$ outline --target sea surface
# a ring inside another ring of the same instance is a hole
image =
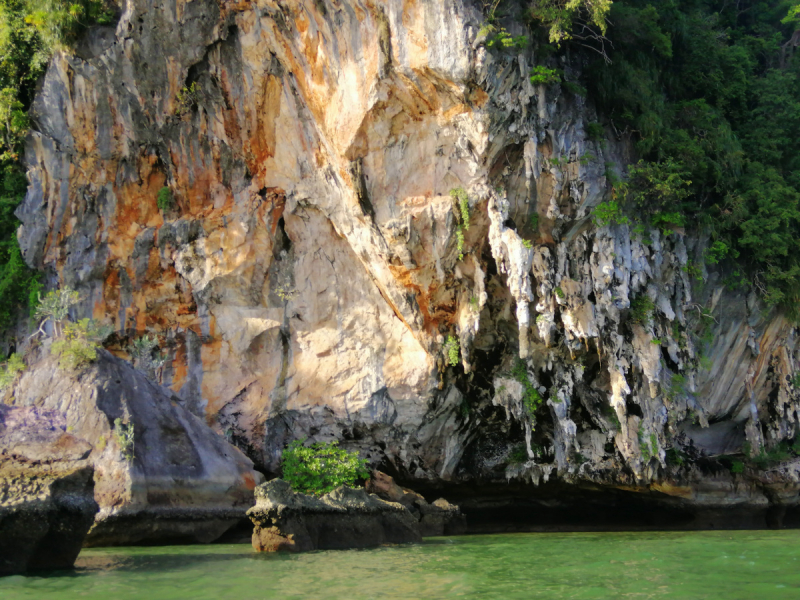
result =
[[[249,600],[275,598],[345,599],[398,598],[597,599],[638,598],[751,600],[800,599],[800,531],[768,531],[635,533],[535,533],[429,538],[423,544],[386,547],[368,550],[322,551],[299,555],[254,553],[248,545],[223,545],[86,549],[79,556],[75,570],[44,576],[0,578],[0,599],[74,600],[79,599],[118,600]]]

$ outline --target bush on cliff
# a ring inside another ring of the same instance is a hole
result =
[[[283,451],[282,462],[283,478],[298,492],[315,495],[323,495],[342,485],[353,486],[359,479],[366,479],[369,475],[365,459],[360,459],[357,452],[351,452],[339,447],[337,442],[324,443],[320,442],[305,447],[304,440],[295,440]]]

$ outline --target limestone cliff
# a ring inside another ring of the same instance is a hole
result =
[[[608,193],[605,169],[630,161],[625,145],[608,132],[607,140],[590,140],[585,126],[598,118],[590,101],[556,86],[533,86],[528,77],[536,51],[488,51],[482,43],[480,3],[466,0],[296,0],[245,2],[201,0],[130,0],[115,28],[95,28],[74,54],[54,57],[33,109],[35,126],[26,151],[31,188],[21,209],[20,241],[27,262],[47,272],[50,284],[70,285],[83,293],[79,315],[112,320],[121,342],[154,331],[170,356],[159,376],[186,404],[246,452],[264,472],[277,473],[281,450],[292,438],[342,439],[413,485],[505,482],[598,483],[699,505],[789,505],[797,503],[797,466],[792,462],[730,474],[713,457],[774,447],[796,433],[795,329],[784,317],[765,311],[754,294],[726,290],[723,273],[703,267],[704,240],[679,231],[632,236],[627,226],[596,226],[590,212]],[[450,366],[443,348],[449,335],[458,339],[459,365]],[[468,192],[468,224],[449,192],[458,187]],[[648,297],[654,314],[632,316],[631,301]],[[175,205],[159,210],[156,196],[167,187]],[[561,64],[569,81],[581,75],[577,60]],[[525,397],[544,401],[532,416]]]

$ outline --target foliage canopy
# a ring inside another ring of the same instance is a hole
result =
[[[282,460],[283,477],[297,492],[315,495],[323,495],[342,485],[353,486],[360,479],[366,479],[369,475],[366,459],[360,459],[357,452],[351,452],[339,447],[336,441],[328,443],[319,442],[304,447],[304,440],[295,440],[283,451]]]

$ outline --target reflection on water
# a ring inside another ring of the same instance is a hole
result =
[[[0,577],[0,596],[3,600],[30,599],[174,600],[300,598],[449,598],[453,597],[578,599],[639,598],[753,600],[800,599],[800,531],[746,532],[515,534],[430,539],[423,544],[364,550],[318,552],[301,555],[258,555],[245,545],[91,549],[82,551],[74,570],[41,577]]]

